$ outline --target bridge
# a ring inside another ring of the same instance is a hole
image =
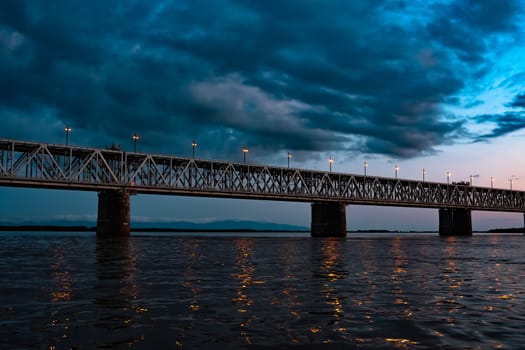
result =
[[[444,183],[311,170],[254,164],[219,161],[122,151],[116,147],[105,149],[0,139],[0,186],[5,186],[94,191],[98,191],[97,235],[129,235],[130,209],[130,194],[156,194],[308,202],[312,203],[311,231],[313,236],[346,236],[346,205],[351,204],[435,208],[439,210],[439,235],[472,235],[471,210],[477,210],[525,213],[525,192],[472,186],[468,183]]]

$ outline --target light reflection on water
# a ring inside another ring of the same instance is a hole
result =
[[[97,337],[97,346],[112,346],[116,344],[123,344],[130,346],[143,340],[142,335],[127,331],[127,329],[134,327],[142,313],[147,312],[147,306],[140,302],[137,281],[137,261],[141,252],[135,248],[133,240],[125,239],[97,239],[96,244],[96,274],[97,278],[94,285],[94,305],[98,319],[93,326],[101,331],[102,337]]]
[[[208,349],[223,348],[315,348],[322,346],[330,349],[363,348],[375,349],[496,348],[519,349],[525,342],[525,258],[522,253],[525,236],[481,236],[467,237],[403,236],[365,237],[342,239],[315,239],[307,237],[271,237],[135,236],[124,240],[96,239],[93,235],[64,233],[5,233],[0,251],[0,267],[4,272],[0,284],[0,348],[160,348]]]
[[[240,329],[240,334],[245,340],[246,344],[251,344],[250,329],[252,323],[255,319],[255,315],[250,311],[251,307],[254,303],[254,301],[249,294],[250,285],[252,285],[255,269],[253,262],[253,239],[235,239],[233,242],[236,252],[234,267],[234,271],[231,275],[237,282],[238,287],[236,292],[232,299],[237,308],[236,310],[240,315],[238,316],[241,320],[239,325]]]

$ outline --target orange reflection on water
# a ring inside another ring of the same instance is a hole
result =
[[[343,266],[344,262],[341,256],[340,250],[344,248],[345,242],[344,240],[334,239],[327,239],[322,241],[322,246],[321,248],[324,258],[320,267],[321,271],[320,275],[327,280],[324,284],[322,292],[325,297],[325,303],[331,307],[333,320],[329,322],[337,330],[345,330],[345,327],[338,327],[344,315],[344,307],[343,300],[339,295],[335,287],[339,281],[348,277],[348,270]],[[321,330],[319,326],[309,330],[314,333]]]
[[[444,276],[451,289],[456,289],[460,288],[463,282],[462,280],[454,278],[453,274],[457,274],[457,268],[456,264],[455,257],[457,253],[456,248],[457,238],[452,236],[453,237],[447,237],[446,241],[449,243],[445,248],[445,252],[448,256],[447,263],[447,267]]]
[[[192,296],[192,300],[187,307],[193,312],[200,310],[200,306],[198,298],[201,290],[198,286],[199,281],[195,281],[194,277],[198,274],[195,271],[195,267],[201,259],[201,254],[199,251],[200,242],[196,240],[188,240],[183,242],[183,252],[186,258],[187,264],[184,274],[184,279],[183,286],[190,289]]]
[[[57,247],[53,247],[50,252],[52,256],[54,261],[51,263],[50,268],[52,272],[52,277],[56,284],[56,289],[51,292],[51,301],[55,302],[60,301],[67,301],[71,299],[72,287],[72,282],[70,274],[67,270],[63,248]]]
[[[55,288],[50,293],[51,301],[57,303],[68,301],[70,301],[72,296],[72,280],[70,272],[68,270],[65,248],[61,247],[52,247],[50,250],[50,254],[53,260],[49,267],[51,271],[51,276],[55,284]],[[51,321],[48,323],[53,327],[61,327],[59,333],[54,340],[57,344],[67,341],[71,322],[70,318],[61,314],[60,308],[57,304],[57,309],[51,311],[50,313]],[[55,345],[50,345],[51,347],[55,347]]]
[[[250,306],[254,304],[254,300],[248,295],[248,288],[252,283],[255,270],[252,262],[253,254],[253,239],[242,238],[234,240],[234,246],[237,251],[235,266],[239,272],[231,274],[231,276],[238,280],[239,286],[236,293],[236,296],[232,298],[233,302],[238,305],[237,311],[241,314],[247,314],[246,319],[240,323],[241,330],[240,334],[244,337],[247,344],[251,344],[251,339],[247,328],[255,318],[255,316],[248,313]]]
[[[394,260],[395,265],[391,276],[392,286],[393,290],[392,291],[395,297],[394,304],[399,305],[406,305],[404,312],[406,317],[409,318],[413,316],[413,313],[410,307],[410,302],[406,298],[404,294],[403,285],[403,281],[407,273],[406,269],[404,267],[407,263],[406,256],[403,247],[403,240],[399,237],[395,237],[392,243],[392,247],[390,253],[394,257],[395,261]]]
[[[410,339],[398,338],[385,338],[385,342],[386,341],[395,345],[398,347],[403,348],[411,348],[412,345],[416,345],[419,343],[415,341],[411,341]]]

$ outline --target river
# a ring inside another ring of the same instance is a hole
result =
[[[435,234],[351,234],[345,239],[316,239],[304,234],[281,233],[177,234],[133,233],[129,239],[97,239],[93,233],[43,232],[2,232],[0,250],[0,348],[17,349],[121,348],[126,349],[360,349],[486,349],[490,348],[523,349],[525,342],[525,237],[521,235],[475,235],[471,237],[440,237]]]

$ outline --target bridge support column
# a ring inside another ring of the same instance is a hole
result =
[[[440,236],[461,236],[472,235],[472,227],[471,210],[462,208],[444,208],[439,210],[439,232]]]
[[[312,203],[311,222],[311,233],[312,237],[346,237],[346,208],[344,203],[336,202],[318,202],[316,203]]]
[[[130,232],[130,196],[129,192],[121,191],[105,191],[98,194],[98,205],[97,236],[109,236],[114,237],[125,236],[129,236]]]

